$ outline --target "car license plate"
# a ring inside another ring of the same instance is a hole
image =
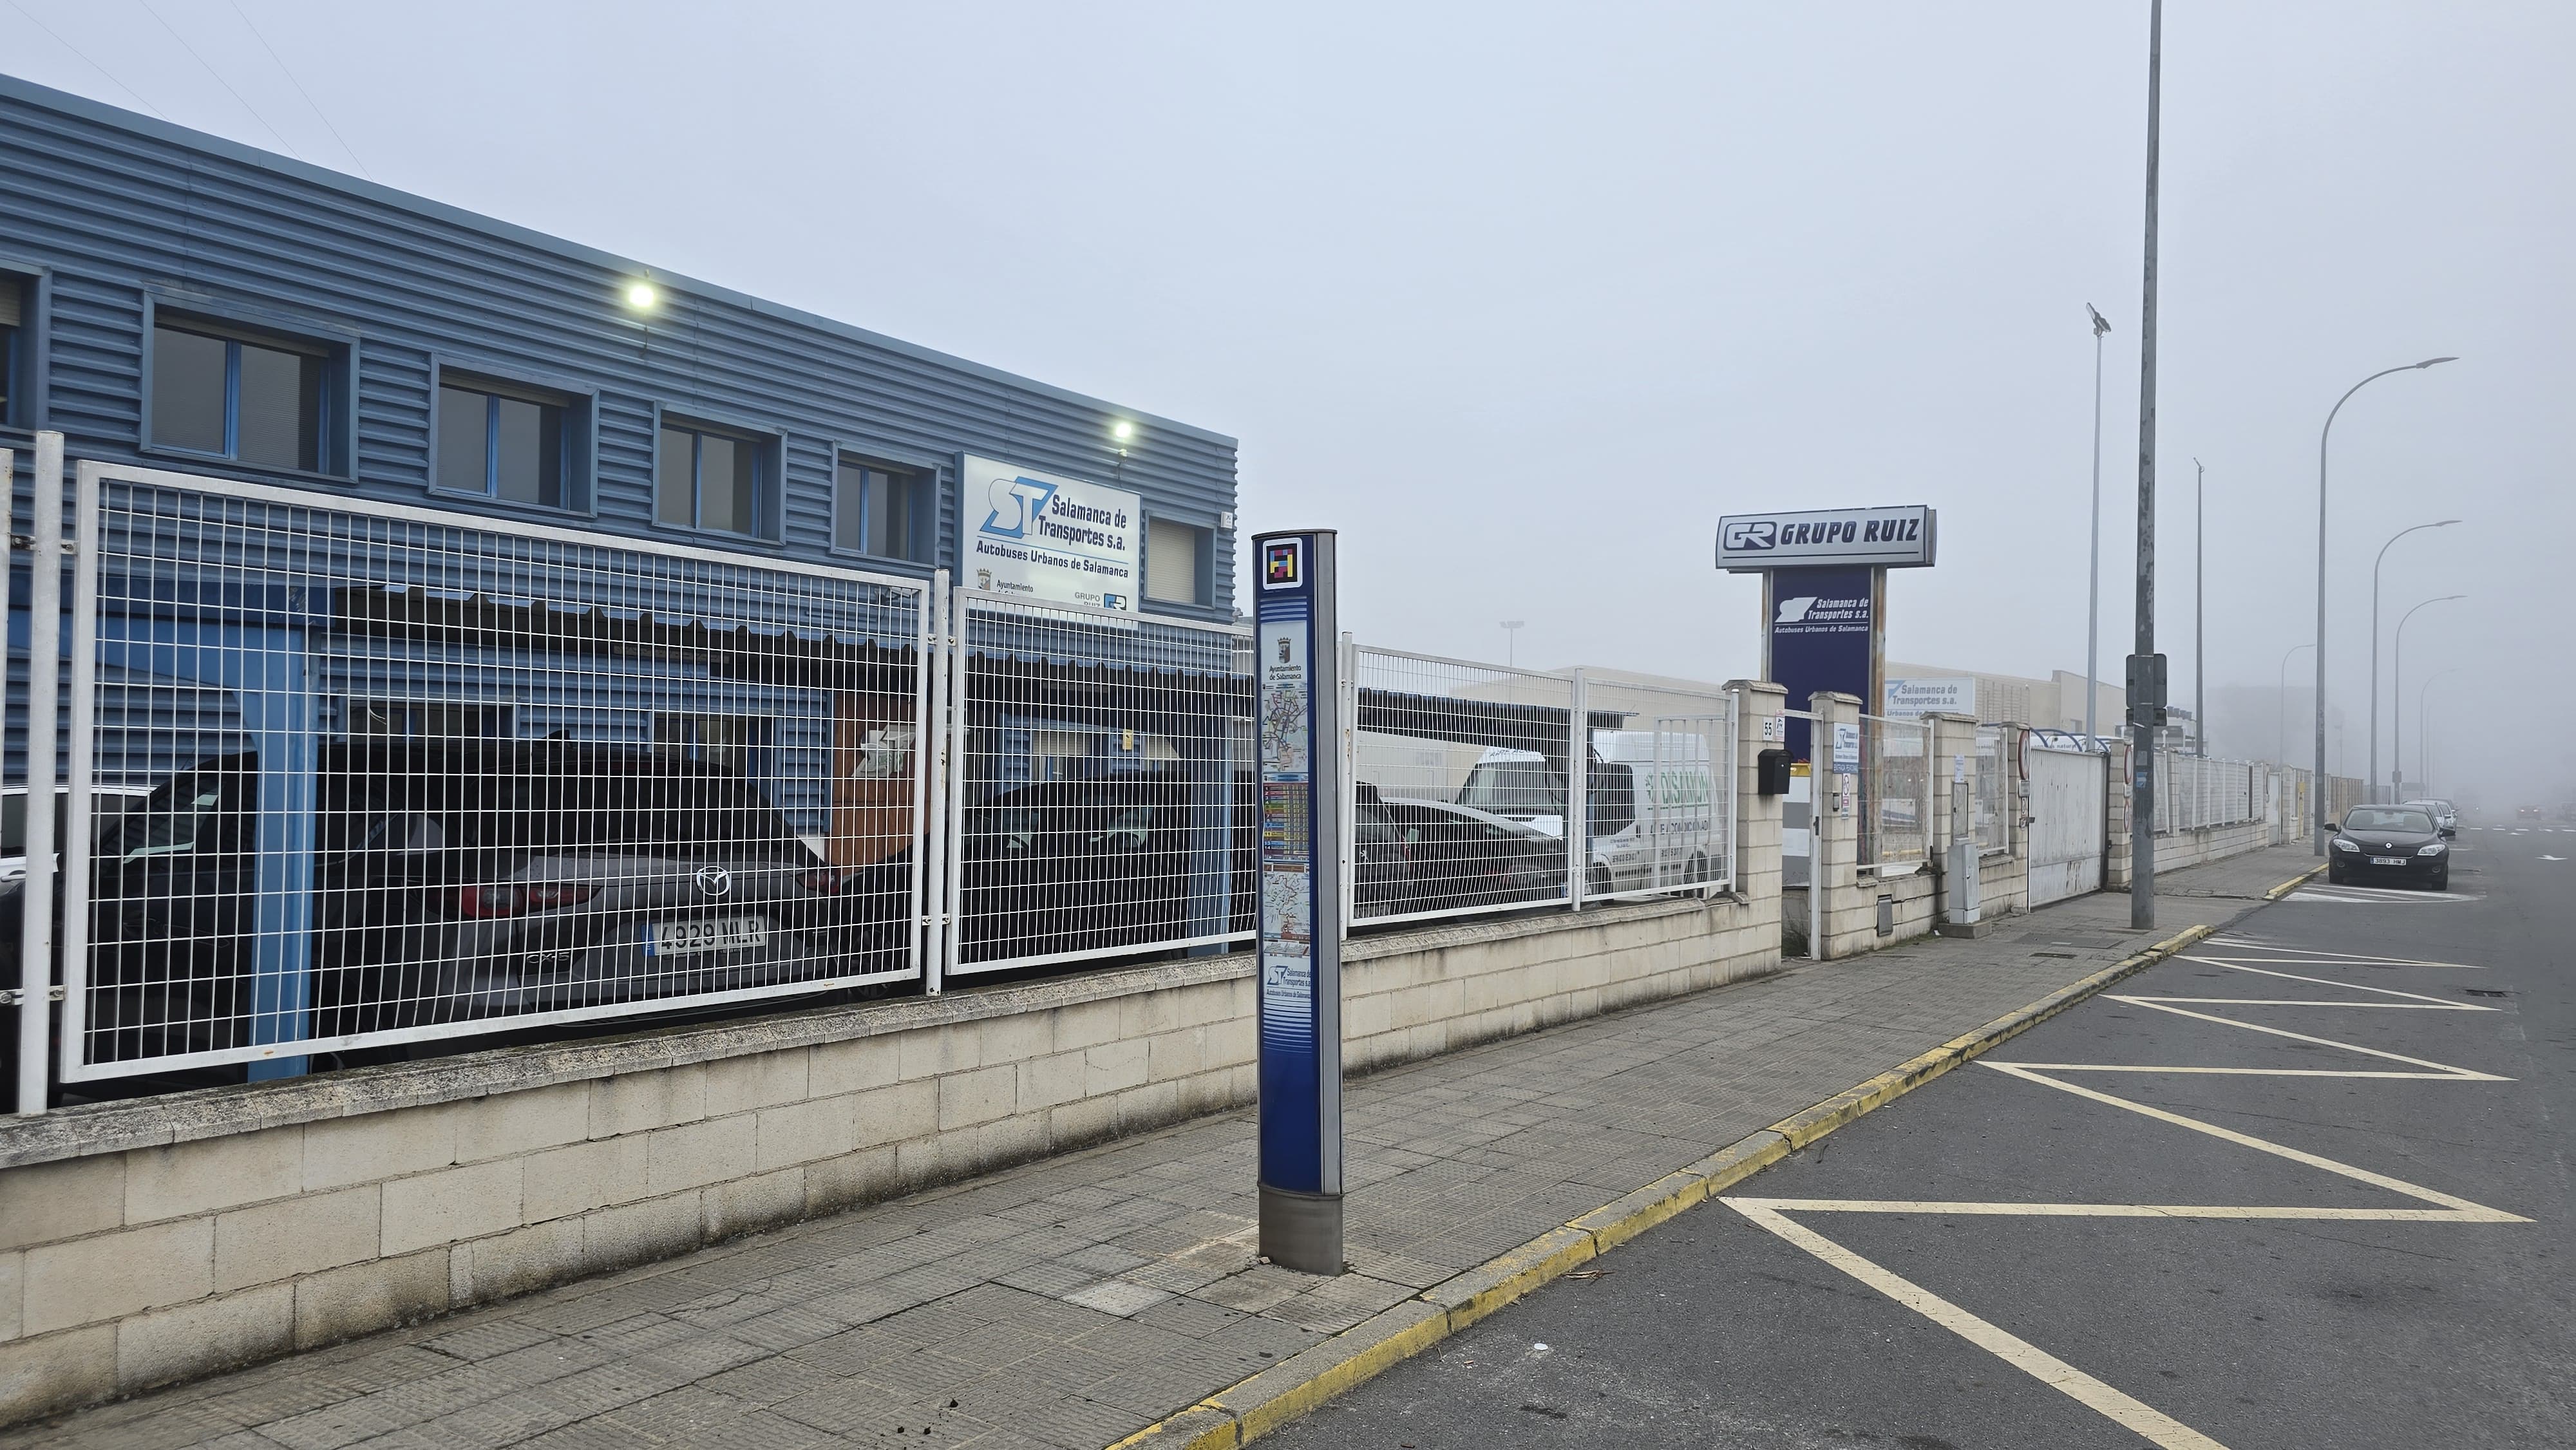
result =
[[[2370,862],[2373,866],[2388,867],[2404,866],[2407,862],[2405,857],[2370,857]]]
[[[730,918],[656,922],[647,924],[642,945],[648,958],[752,950],[767,946],[768,922],[758,918]]]

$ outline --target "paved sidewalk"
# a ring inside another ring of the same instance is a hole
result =
[[[1346,1104],[1350,1275],[1320,1280],[1256,1262],[1252,1116],[1232,1113],[141,1398],[0,1436],[0,1449],[398,1450],[515,1445],[544,1450],[665,1445],[792,1450],[849,1443],[1096,1450],[1746,1136],[2192,925],[2229,920],[2312,862],[2304,849],[2283,848],[2167,876],[2155,931],[2131,931],[2126,895],[2092,896],[2005,921],[1998,934],[1972,941],[1930,940],[1517,1038],[1373,1076],[1352,1086]]]

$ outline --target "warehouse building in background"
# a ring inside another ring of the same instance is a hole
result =
[[[685,545],[762,565],[787,561],[924,581],[943,568],[963,587],[1188,621],[1231,619],[1235,440],[1069,392],[572,243],[7,77],[0,77],[0,446],[17,452],[16,530],[26,532],[33,432],[61,430],[70,456],[471,516],[497,529],[574,529],[625,546]],[[315,718],[333,736],[585,737],[656,750],[741,773],[813,840],[896,842],[910,835],[867,790],[912,749],[910,707],[798,687],[793,670],[722,680],[629,650],[634,676],[580,698],[527,696],[422,645],[316,671]],[[249,739],[218,690],[143,683],[110,648],[101,660],[99,778],[148,781]],[[1025,755],[996,767],[1005,781],[1145,763],[1136,728],[1036,709],[998,727]],[[8,775],[25,780],[25,675],[10,678]],[[526,602],[439,596],[435,580],[392,580],[385,596],[425,591],[453,614]],[[674,629],[712,626],[720,570],[700,619],[680,600]],[[401,614],[382,598],[334,602],[345,613]],[[891,636],[861,641],[894,659],[913,643]],[[24,632],[27,581],[21,564],[11,605]]]

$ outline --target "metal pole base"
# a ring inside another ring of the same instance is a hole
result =
[[[1276,1265],[1308,1273],[1332,1276],[1348,1271],[1344,1255],[1343,1196],[1296,1193],[1261,1184],[1259,1188],[1259,1245],[1261,1254]]]

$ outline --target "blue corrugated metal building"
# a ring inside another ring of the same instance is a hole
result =
[[[34,428],[61,429],[72,453],[480,512],[908,573],[958,561],[958,458],[975,453],[1073,477],[1116,480],[1144,497],[1149,518],[1199,531],[1199,548],[1188,597],[1147,601],[1149,610],[1220,619],[1231,615],[1230,524],[1235,502],[1235,441],[292,160],[0,75],[0,317],[9,361],[0,435],[22,448]],[[465,447],[515,429],[550,430],[551,460],[532,475],[457,465]],[[152,396],[217,348],[236,396],[227,420],[219,400]],[[681,437],[700,449],[701,494],[686,520],[655,486]],[[293,395],[325,414],[311,436],[286,437],[251,405]],[[1131,424],[1125,459],[1114,461],[1113,427]],[[637,283],[654,289],[652,306],[629,303]]]
[[[976,522],[958,496],[961,458],[973,454],[1077,478],[1108,479],[1144,498],[1145,613],[1212,621],[1231,617],[1235,441],[243,146],[0,75],[0,446],[17,448],[23,476],[34,430],[60,429],[72,455],[536,523],[911,576],[960,565],[961,537]],[[541,733],[542,718],[478,708],[467,692],[434,724],[471,733]],[[151,774],[208,745],[180,736],[128,751],[128,774]],[[23,780],[23,711],[8,719],[10,775]],[[13,649],[12,707],[23,703],[24,652]],[[353,709],[363,682],[330,708]]]

